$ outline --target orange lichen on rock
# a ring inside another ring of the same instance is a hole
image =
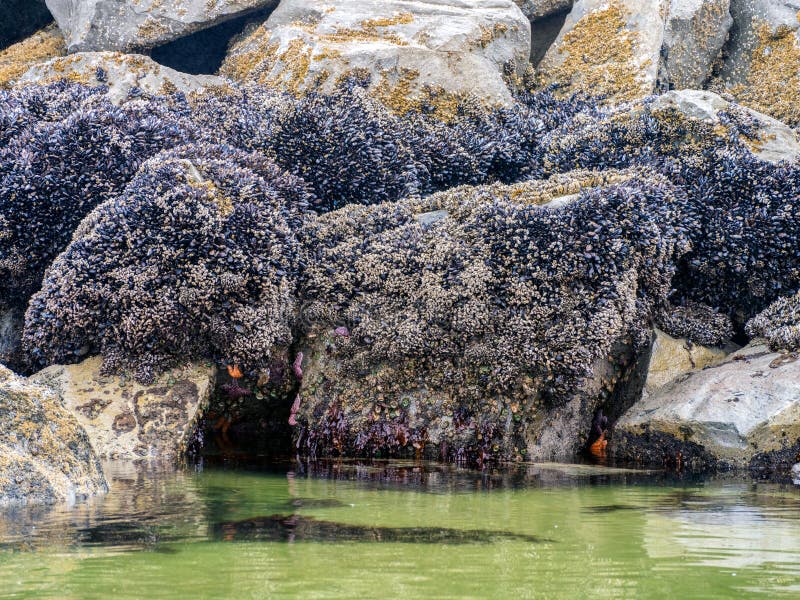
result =
[[[0,52],[0,88],[9,86],[20,77],[32,66],[53,58],[66,55],[66,48],[63,37],[54,24],[43,29],[32,36]]]
[[[564,36],[559,52],[564,61],[547,61],[540,70],[541,83],[557,82],[566,84],[565,93],[581,91],[597,96],[605,96],[617,101],[631,100],[647,94],[649,90],[645,82],[637,74],[651,62],[636,62],[635,49],[639,41],[639,34],[627,28],[625,9],[615,0],[606,8],[589,13],[579,20],[573,29]]]
[[[773,30],[768,24],[763,22],[758,25],[756,32],[758,42],[751,56],[749,72],[745,82],[732,86],[729,91],[744,105],[765,113],[792,126],[800,126],[800,47],[797,36],[797,31],[787,26],[783,26]]]

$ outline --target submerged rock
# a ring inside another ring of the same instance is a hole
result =
[[[686,375],[646,396],[623,415],[615,425],[612,440],[612,453],[618,458],[652,464],[669,463],[691,468],[720,467],[745,467],[770,463],[769,455],[796,451],[800,440],[800,362],[798,355],[772,352],[762,343],[755,342],[728,357],[724,362]]]
[[[161,0],[46,0],[47,5],[65,35],[70,52],[119,50],[124,52],[151,48],[209,27],[226,20],[260,8],[265,8],[277,4],[277,0],[172,0],[165,2]]]
[[[107,486],[101,467],[86,433],[75,418],[61,403],[60,397],[49,388],[29,382],[0,365],[0,479],[0,504],[13,503],[40,503],[73,502],[78,499],[106,492]]]
[[[525,72],[530,51],[530,24],[512,0],[461,0],[455,3],[432,0],[409,2],[390,0],[375,2],[333,0],[322,6],[300,0],[284,0],[265,23],[251,31],[234,44],[220,73],[236,80],[259,82],[298,93],[311,89],[330,89],[347,76],[370,76],[376,93],[389,105],[403,112],[420,104],[451,104],[453,95],[472,95],[488,103],[510,104],[511,95],[504,80],[504,73],[521,75]]]
[[[167,370],[151,385],[145,386],[126,376],[102,375],[102,358],[94,357],[74,365],[57,365],[49,367],[31,377],[31,381],[52,387],[60,393],[64,406],[70,411],[85,430],[97,455],[104,459],[174,459],[185,451],[209,402],[214,386],[216,370],[212,365],[192,364]]]

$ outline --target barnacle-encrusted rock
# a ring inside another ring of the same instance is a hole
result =
[[[79,498],[107,492],[107,485],[100,466],[86,433],[71,414],[64,408],[58,395],[49,388],[26,381],[0,365],[0,488],[0,504],[25,502],[35,503],[73,502]]]
[[[304,231],[311,253],[303,282],[304,320],[314,323],[316,335],[304,355],[303,384],[297,402],[297,420],[306,427],[305,446],[315,452],[396,452],[430,445],[445,456],[549,457],[577,452],[583,440],[577,432],[588,428],[595,408],[630,364],[632,351],[647,342],[648,298],[665,297],[676,260],[685,250],[685,237],[670,224],[686,200],[656,173],[633,173],[580,173],[546,182],[480,188],[460,188],[424,199],[370,207],[347,207],[310,221]],[[581,198],[565,203],[551,201],[582,189]],[[346,337],[333,332],[337,324],[346,327]],[[437,210],[437,219],[418,218]]]
[[[106,94],[111,102],[118,105],[132,98],[131,92],[137,95],[143,92],[152,95],[164,95],[178,92],[187,93],[204,91],[209,89],[226,87],[225,81],[221,78],[209,75],[189,75],[158,64],[147,56],[112,52],[83,52],[64,57],[59,57],[31,68],[16,82],[20,85],[33,84],[39,85],[51,83],[63,79],[93,87],[98,86],[108,86]]]
[[[707,83],[718,60],[733,22],[730,12],[731,0],[671,0],[666,21],[661,56],[659,77],[661,85],[671,89],[700,88]]]
[[[530,51],[530,24],[512,0],[460,0],[456,3],[439,0],[365,2],[349,0],[332,0],[324,4],[295,0],[284,0],[265,23],[244,35],[232,48],[221,70],[221,74],[242,81],[253,81],[300,93],[310,89],[330,89],[351,73],[370,74],[376,94],[388,103],[401,109],[420,103],[450,104],[455,96],[469,94],[491,104],[511,104],[511,95],[504,80],[505,73],[521,75],[525,72]]]
[[[728,48],[728,54],[720,74],[722,84],[744,104],[795,126],[800,124],[800,4],[797,0],[731,0],[731,12],[735,23]]]
[[[153,385],[143,386],[127,377],[101,374],[102,358],[93,357],[74,365],[57,365],[49,367],[30,377],[31,381],[52,387],[60,393],[64,405],[74,416],[87,433],[96,454],[102,459],[170,459],[181,455],[186,449],[208,404],[213,389],[216,369],[212,365],[186,364],[162,373]]]
[[[212,357],[252,368],[262,366],[278,348],[290,346],[295,308],[294,290],[299,263],[299,246],[295,236],[301,213],[309,203],[304,184],[259,155],[246,154],[227,147],[200,145],[171,150],[146,162],[121,196],[106,202],[93,211],[78,228],[73,241],[46,273],[41,290],[29,303],[23,342],[41,365],[69,361],[93,351],[104,355],[107,370],[130,366],[138,380],[149,383],[162,368],[197,357]]]
[[[65,35],[70,52],[115,50],[124,52],[151,48],[211,26],[247,12],[277,4],[275,0],[50,0],[44,0]]]
[[[651,0],[647,2],[636,0],[577,0],[574,5],[558,37],[538,67],[540,79],[544,82],[562,84],[568,92],[581,91],[617,101],[638,98],[653,92],[656,84],[666,16],[670,5],[669,0]]]
[[[63,37],[55,25],[50,25],[31,36],[11,46],[0,52],[0,88],[7,88],[28,71],[32,66],[66,54]]]
[[[119,193],[143,161],[165,148],[181,143],[192,130],[191,124],[165,103],[131,102],[120,108],[113,106],[103,95],[103,89],[55,84],[34,89],[0,93],[0,165],[0,306],[24,306],[30,294],[39,287],[44,270],[69,241],[76,226],[93,207]]]
[[[647,396],[625,413],[615,425],[612,440],[613,453],[621,458],[657,464],[669,463],[698,468],[710,466],[748,467],[754,462],[768,462],[766,455],[780,453],[800,443],[800,400],[797,383],[800,379],[800,362],[797,355],[770,352],[764,344],[754,343],[733,354],[721,364],[691,373]]]
[[[4,0],[0,5],[0,50],[25,38],[45,26],[53,20],[43,0]]]
[[[780,298],[747,323],[746,330],[749,336],[766,338],[771,348],[775,350],[800,350],[800,290],[795,295]]]

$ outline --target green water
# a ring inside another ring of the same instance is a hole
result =
[[[171,472],[120,464],[108,465],[113,485],[110,495],[74,507],[0,509],[0,598],[31,598],[663,598],[800,597],[800,491],[792,486],[725,479],[686,482],[655,474],[579,466],[543,465],[489,473],[439,465],[392,462],[363,465],[346,462],[320,465],[297,464],[270,470],[218,467]]]

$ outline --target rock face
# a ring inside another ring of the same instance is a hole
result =
[[[514,0],[529,20],[534,21],[553,14],[565,11],[572,7],[574,0]]]
[[[508,103],[511,96],[503,77],[504,73],[522,75],[526,69],[530,50],[530,24],[512,0],[422,0],[418,1],[388,0],[380,2],[333,0],[323,6],[301,0],[284,0],[266,22],[234,45],[220,72],[236,80],[248,80],[280,87],[295,92],[332,86],[348,75],[370,75],[377,92],[389,105],[401,109],[416,98],[427,85],[439,101],[445,101],[447,94],[470,93],[490,103]]]
[[[58,395],[48,388],[30,383],[0,365],[0,489],[0,504],[15,502],[39,503],[70,502],[107,491],[107,485],[99,463],[86,433],[76,420],[63,406]]]
[[[637,0],[578,0],[573,7],[558,37],[546,54],[539,67],[539,74],[543,82],[565,84],[567,92],[578,91],[607,96],[613,100],[628,100],[652,93],[656,86],[661,50],[664,39],[664,25],[670,4],[669,0],[654,0],[644,3]]]
[[[25,38],[46,25],[52,21],[52,17],[45,4],[44,0],[4,0],[0,5],[0,50]]]
[[[727,58],[721,72],[722,81],[742,103],[769,114],[794,126],[800,124],[800,14],[800,0],[731,0],[731,11],[735,24],[731,34]]]
[[[691,372],[715,365],[724,360],[728,353],[722,349],[692,344],[685,339],[677,339],[656,328],[654,335],[654,339],[648,363],[644,394],[651,394],[680,378],[686,377]]]
[[[754,343],[731,355],[722,363],[687,375],[647,396],[627,411],[615,425],[612,446],[614,454],[620,458],[656,464],[675,463],[696,468],[709,466],[738,467],[769,464],[772,456],[795,453],[800,442],[800,364],[797,354],[781,354],[769,351],[766,345]]]
[[[152,94],[163,94],[177,92],[187,93],[222,87],[226,85],[222,78],[208,75],[188,75],[160,65],[147,56],[110,52],[87,52],[53,59],[49,61],[32,67],[16,82],[21,85],[46,83],[62,79],[80,82],[91,86],[108,85],[108,98],[117,105],[130,98],[132,90],[139,90]]]
[[[731,0],[673,0],[670,5],[663,42],[660,78],[662,85],[672,88],[682,89],[689,88],[701,88],[711,76],[714,65],[719,58],[733,21],[729,11]]]
[[[38,32],[32,36],[3,50],[0,54],[0,88],[8,87],[21,77],[27,71],[33,66],[57,57],[64,56],[66,52],[63,37],[56,25],[53,24]]]
[[[46,0],[47,5],[64,34],[69,52],[90,51],[128,51],[148,49],[212,26],[223,21],[254,10],[276,5],[276,0],[172,0],[165,2],[161,0]]]
[[[770,162],[792,161],[800,157],[800,137],[794,129],[771,117],[753,110],[738,108],[748,114],[757,124],[755,132],[757,137],[747,142],[752,152],[761,159]],[[732,104],[716,94],[707,91],[695,90],[680,90],[666,93],[655,99],[652,105],[654,110],[674,110],[688,117],[712,124],[721,124],[720,114],[733,108]]]
[[[143,386],[120,376],[104,376],[100,374],[102,358],[94,357],[74,365],[48,367],[32,377],[32,381],[53,387],[60,392],[64,404],[86,431],[98,456],[108,459],[132,459],[147,458],[170,459],[177,457],[184,451],[208,403],[215,382],[215,368],[196,364],[166,371],[152,386]]]

